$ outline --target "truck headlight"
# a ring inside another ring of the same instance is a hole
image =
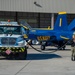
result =
[[[24,46],[25,45],[25,41],[19,41],[18,44],[20,46]]]

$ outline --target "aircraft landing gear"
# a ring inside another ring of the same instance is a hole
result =
[[[59,41],[58,44],[58,50],[65,50],[66,46],[65,44],[67,43],[64,41]]]
[[[41,45],[41,50],[45,50],[45,45]]]
[[[41,50],[45,50],[46,44],[46,42],[41,42]]]
[[[61,50],[65,50],[66,46],[60,47],[62,46],[58,46],[58,48],[56,49]]]
[[[63,45],[62,50],[65,50],[66,46],[64,46]]]

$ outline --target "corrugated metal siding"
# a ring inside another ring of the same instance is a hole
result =
[[[29,12],[38,12],[51,13],[56,13],[60,11],[65,11],[69,13],[75,13],[75,0],[0,0],[0,11],[16,11]],[[36,2],[36,4],[33,3]]]

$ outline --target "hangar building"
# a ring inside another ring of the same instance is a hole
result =
[[[37,28],[35,27],[41,28],[41,27],[45,28],[49,26],[53,27],[54,24],[57,16],[57,13],[61,11],[66,11],[68,15],[67,14],[68,24],[75,18],[75,0],[0,0],[0,21],[7,21],[9,19],[12,21],[17,21],[19,22],[23,20],[23,21],[27,21],[32,27]]]

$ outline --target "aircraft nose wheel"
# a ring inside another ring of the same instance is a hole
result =
[[[41,45],[41,50],[45,50],[45,45]]]

